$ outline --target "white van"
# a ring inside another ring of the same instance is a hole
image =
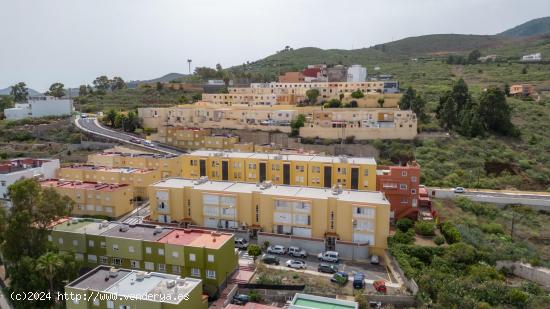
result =
[[[235,247],[241,249],[247,249],[247,248],[249,244],[247,240],[243,238],[235,238]]]
[[[324,251],[326,252],[319,253],[318,256],[319,260],[326,262],[338,263],[339,261],[339,253],[335,251]]]

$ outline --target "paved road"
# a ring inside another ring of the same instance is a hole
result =
[[[502,191],[482,190],[466,189],[466,193],[454,194],[453,189],[443,188],[429,188],[430,196],[438,198],[453,198],[462,196],[471,199],[475,201],[499,204],[518,204],[528,206],[535,209],[550,211],[550,194],[546,194],[541,192],[517,191],[518,192],[510,191]]]
[[[91,117],[87,118],[83,118],[77,117],[75,120],[75,124],[78,128],[82,130],[102,137],[107,138],[121,142],[130,144],[134,146],[142,148],[167,154],[171,154],[178,155],[186,152],[164,145],[160,145],[156,144],[152,146],[146,146],[138,143],[134,143],[129,140],[137,137],[135,136],[106,128],[100,125],[96,118]]]

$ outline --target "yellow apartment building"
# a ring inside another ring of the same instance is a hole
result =
[[[382,193],[373,191],[355,191],[338,188],[329,189],[278,185],[267,183],[259,185],[247,183],[211,181],[204,179],[197,180],[180,178],[170,178],[149,186],[151,201],[151,219],[161,222],[180,222],[212,228],[235,228],[248,231],[253,234],[259,231],[283,235],[290,235],[305,239],[324,239],[329,243],[337,241],[351,242],[357,244],[368,244],[370,252],[382,253],[387,247],[387,239],[389,232],[390,205]]]
[[[351,157],[341,157],[299,154],[250,153],[209,151],[200,150],[185,154],[180,157],[182,161],[182,177],[194,179],[204,176],[211,180],[256,183],[270,181],[276,185],[287,185],[304,186],[320,188],[330,188],[334,185],[341,185],[344,189],[376,191],[376,162],[373,158]]]
[[[80,216],[85,215],[94,216],[98,215],[107,216],[113,218],[118,218],[128,213],[133,210],[133,190],[132,186],[125,184],[106,184],[97,182],[67,181],[56,179],[48,179],[40,182],[41,186],[46,187],[50,187],[56,190],[59,194],[70,197],[77,204],[70,214]]]
[[[250,142],[240,142],[233,145],[233,149],[231,150],[238,152],[254,152],[255,147],[254,143]]]
[[[211,134],[211,129],[195,128],[188,128],[180,126],[168,125],[158,127],[157,133],[151,135],[151,140],[175,146],[180,148],[195,149],[213,149],[226,150],[233,149],[235,144],[239,143],[239,137],[235,135],[225,134]]]
[[[181,161],[179,156],[173,155],[142,153],[134,154],[136,153],[110,152],[101,152],[103,153],[90,154],[88,157],[88,164],[97,166],[116,167],[126,167],[144,169],[154,169],[159,171],[161,179],[181,176]]]
[[[131,186],[134,190],[134,197],[144,199],[148,198],[148,192],[147,187],[151,184],[161,180],[159,170],[151,169],[144,169],[125,167],[109,167],[89,165],[72,165],[57,169],[57,178],[59,179],[75,181],[98,182],[112,184],[126,184]]]

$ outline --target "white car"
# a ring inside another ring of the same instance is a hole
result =
[[[288,248],[288,255],[296,257],[305,258],[307,257],[307,252],[303,249],[302,249],[298,247],[292,246]]]
[[[324,251],[326,252],[319,253],[318,256],[319,260],[326,262],[338,263],[339,261],[339,253],[335,251]]]
[[[454,193],[465,193],[465,189],[462,187],[455,187],[453,190]]]
[[[286,249],[284,246],[280,245],[275,245],[273,246],[269,246],[267,250],[268,253],[271,254],[278,254],[283,255],[286,253]]]
[[[296,269],[306,269],[306,264],[304,261],[298,260],[288,260],[286,263],[287,267],[293,268]]]

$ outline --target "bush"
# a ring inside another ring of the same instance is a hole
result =
[[[460,233],[454,224],[448,221],[445,221],[441,226],[441,231],[447,242],[447,243],[452,244],[456,243],[461,241],[461,237]]]
[[[397,243],[402,244],[412,244],[414,240],[414,237],[415,233],[413,229],[410,229],[406,232],[402,232],[401,230],[397,230],[394,236],[390,237],[389,242],[393,244]]]
[[[443,236],[439,235],[437,235],[433,240],[436,245],[440,246],[444,244],[445,242],[445,238]]]
[[[435,225],[433,222],[427,221],[417,221],[415,225],[415,229],[417,234],[424,236],[434,236],[435,234]]]
[[[490,222],[492,223],[482,224],[481,226],[481,230],[486,233],[493,234],[504,234],[504,230],[501,224],[499,224],[495,222]]]
[[[414,223],[411,219],[407,218],[401,218],[403,219],[399,219],[396,224],[397,228],[403,232],[407,232],[409,229],[413,227]]]

